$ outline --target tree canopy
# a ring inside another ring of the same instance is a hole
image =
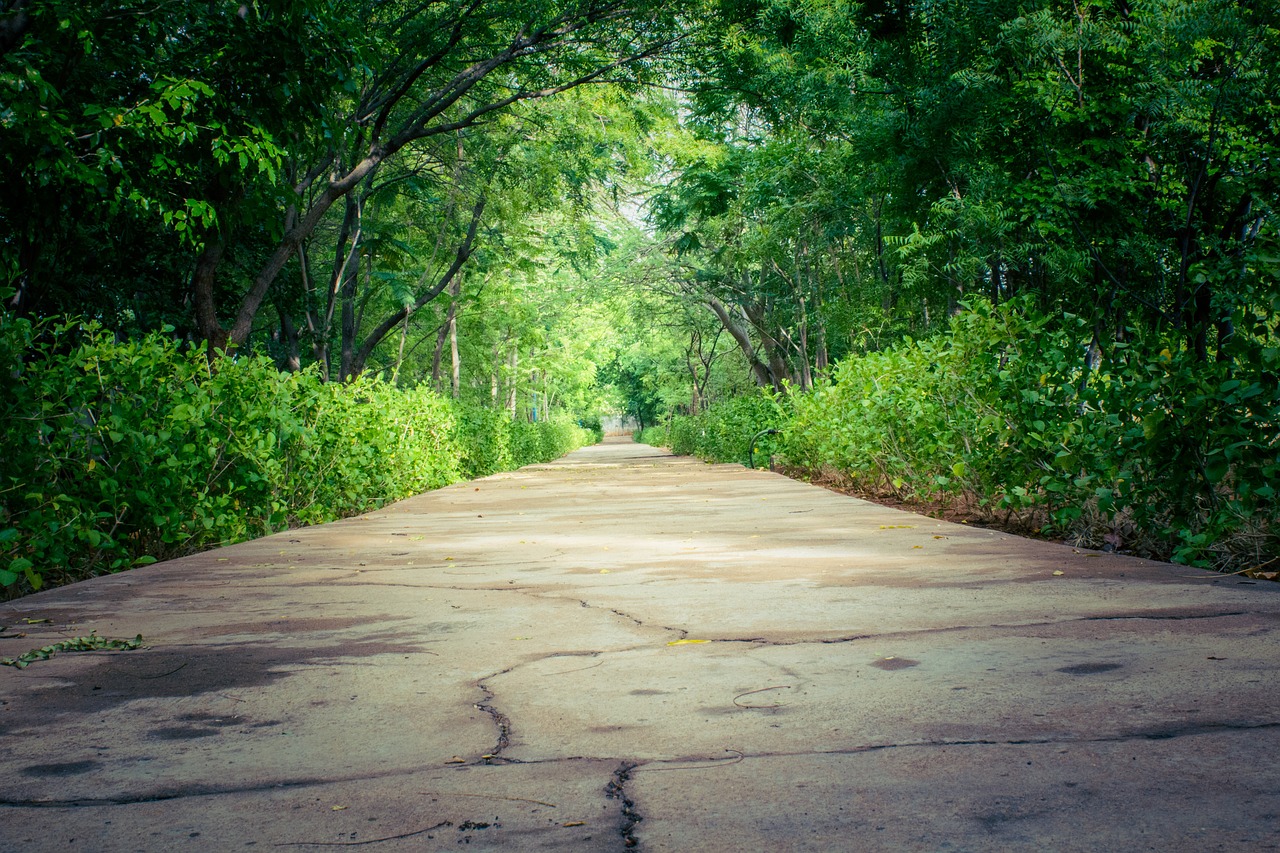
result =
[[[540,393],[590,408],[608,399],[638,415],[693,408],[744,383],[812,388],[839,359],[942,328],[965,300],[1029,298],[1043,310],[1086,316],[1094,354],[1135,327],[1175,329],[1200,360],[1234,360],[1272,344],[1279,248],[1276,232],[1280,11],[1239,0],[1011,0],[902,2],[821,0],[589,0],[585,2],[268,0],[195,4],[4,0],[0,5],[0,257],[10,309],[29,317],[87,315],[125,337],[163,328],[192,345],[270,353],[285,370],[313,364],[332,381],[372,371],[509,406],[550,377],[582,386]]]

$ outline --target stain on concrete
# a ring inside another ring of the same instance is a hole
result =
[[[919,665],[920,661],[907,658],[892,657],[873,661],[870,666],[886,671],[895,671],[914,667]]]
[[[1122,668],[1121,664],[1112,663],[1091,662],[1074,665],[1057,669],[1055,671],[1073,675],[1086,675],[1097,674],[1116,670]]]
[[[91,772],[99,766],[99,762],[88,760],[79,761],[32,765],[24,767],[22,771],[24,775],[34,777],[66,777]]]
[[[193,727],[167,727],[153,730],[149,733],[149,737],[154,739],[175,741],[188,740],[218,735],[218,730]]]

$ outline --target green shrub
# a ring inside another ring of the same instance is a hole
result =
[[[670,445],[673,452],[682,455],[694,455],[709,461],[747,463],[751,440],[764,430],[780,428],[788,421],[791,404],[789,397],[774,395],[763,391],[756,394],[724,401],[695,416],[673,416],[669,430]],[[762,436],[756,444],[757,457],[766,457],[774,451],[776,443],[772,436]]]
[[[633,441],[657,447],[670,447],[670,431],[667,425],[659,425],[644,428],[633,433]]]
[[[5,392],[0,398],[0,437],[7,451],[0,456],[0,588],[7,597],[286,529],[354,514],[461,479],[555,458],[591,439],[593,434],[562,418],[535,425],[512,424],[507,413],[459,406],[424,388],[403,390],[369,376],[344,385],[323,383],[314,370],[282,375],[268,359],[246,355],[220,359],[212,370],[203,354],[157,335],[121,344],[90,323],[38,329],[0,312],[0,353],[5,359]]]
[[[1236,343],[1233,361],[1199,362],[1173,338],[1150,334],[1114,345],[1099,367],[1086,367],[1085,352],[1093,331],[1080,317],[1049,319],[1016,302],[998,307],[977,303],[954,319],[947,335],[844,361],[834,371],[832,384],[794,398],[795,413],[780,444],[788,459],[804,468],[834,470],[867,488],[927,502],[961,497],[988,512],[1037,519],[1044,533],[1102,543],[1101,536],[1142,542],[1146,553],[1201,565],[1260,562],[1276,553],[1276,504],[1273,484],[1280,480],[1280,394],[1277,390],[1278,348],[1265,331]]]
[[[1085,364],[1093,328],[1077,316],[1048,318],[1015,301],[996,307],[978,301],[954,317],[946,334],[840,362],[829,381],[807,394],[756,395],[722,403],[695,417],[673,417],[668,428],[646,431],[636,439],[713,461],[746,461],[749,439],[766,427],[782,428],[779,438],[762,437],[757,456],[777,451],[798,468],[838,475],[866,491],[927,503],[963,501],[968,509],[1033,525],[1046,534],[1097,546],[1118,543],[1151,555],[1199,565],[1245,568],[1269,562],[1278,555],[1276,485],[1280,480],[1280,342],[1260,323],[1250,336],[1239,331],[1228,360],[1201,362],[1180,347],[1175,337],[1130,332],[1128,343],[1113,343],[1099,365]]]

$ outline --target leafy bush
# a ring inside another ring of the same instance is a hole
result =
[[[652,426],[637,430],[633,434],[633,441],[637,443],[641,443],[657,447],[670,447],[669,428],[665,425],[659,425],[657,426]]]
[[[293,525],[318,523],[361,512],[457,480],[557,457],[591,439],[591,433],[563,420],[534,425],[512,424],[506,413],[459,406],[424,388],[403,390],[370,376],[345,385],[323,383],[314,370],[282,375],[268,359],[248,356],[220,359],[213,370],[204,356],[157,335],[120,344],[91,324],[68,324],[37,331],[29,324],[0,313],[0,355],[5,357],[6,389],[0,400],[0,436],[7,451],[0,458],[0,587],[9,596],[274,532]]]
[[[1047,318],[1018,301],[996,307],[978,301],[953,319],[946,334],[840,362],[828,382],[811,392],[778,398],[763,394],[725,402],[696,417],[675,417],[665,430],[645,431],[637,440],[672,446],[673,451],[716,461],[745,461],[749,439],[766,426],[782,428],[776,443],[763,438],[758,452],[780,451],[793,466],[847,480],[863,491],[928,503],[962,501],[968,509],[1096,546],[1107,544],[1196,565],[1246,567],[1268,563],[1278,555],[1276,485],[1280,480],[1280,344],[1264,324],[1239,332],[1229,360],[1202,362],[1180,347],[1176,338],[1130,331],[1128,343],[1114,343],[1099,364],[1085,361],[1093,329],[1079,317]]]
[[[696,416],[673,416],[669,427],[668,436],[672,452],[683,455],[694,455],[710,461],[747,463],[752,438],[765,430],[779,428],[787,422],[791,406],[790,398],[762,391],[753,395],[735,398],[713,406]],[[756,444],[757,457],[767,457],[776,448],[773,436],[762,436]]]
[[[1202,566],[1261,561],[1277,552],[1275,484],[1280,476],[1280,399],[1276,379],[1280,351],[1262,328],[1254,339],[1238,341],[1234,361],[1200,362],[1173,339],[1150,334],[1110,346],[1107,360],[1094,367],[1085,362],[1092,331],[1082,319],[1068,315],[1053,321],[1016,302],[995,308],[981,301],[953,319],[948,334],[840,363],[830,385],[795,399],[795,416],[786,429],[782,448],[791,461],[806,468],[835,470],[870,490],[890,491],[907,499],[934,501],[959,497],[989,512],[1037,519],[1044,533],[1140,546],[1148,553]]]

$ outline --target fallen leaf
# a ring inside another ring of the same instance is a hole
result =
[[[347,806],[343,805],[336,805],[331,807],[331,810],[336,811],[344,810],[348,808]]]
[[[914,547],[913,545],[913,549],[921,549],[925,546],[919,545],[915,545]]]
[[[444,764],[465,764],[466,760],[460,757],[456,756],[451,759],[445,761]]]
[[[708,640],[702,639],[679,639],[667,643],[668,646],[673,646],[689,644],[700,644],[709,642]]]
[[[880,525],[878,529],[908,529],[915,528],[917,525]]]
[[[1066,573],[1060,570],[1055,570],[1052,574],[1055,576],[1062,576]]]
[[[23,621],[28,625],[52,623],[52,618],[24,618]]]
[[[610,570],[606,569],[601,569],[599,573],[604,574],[610,573]]]
[[[562,824],[563,827],[567,828],[583,826],[585,825],[585,821],[574,821],[568,822]]]

